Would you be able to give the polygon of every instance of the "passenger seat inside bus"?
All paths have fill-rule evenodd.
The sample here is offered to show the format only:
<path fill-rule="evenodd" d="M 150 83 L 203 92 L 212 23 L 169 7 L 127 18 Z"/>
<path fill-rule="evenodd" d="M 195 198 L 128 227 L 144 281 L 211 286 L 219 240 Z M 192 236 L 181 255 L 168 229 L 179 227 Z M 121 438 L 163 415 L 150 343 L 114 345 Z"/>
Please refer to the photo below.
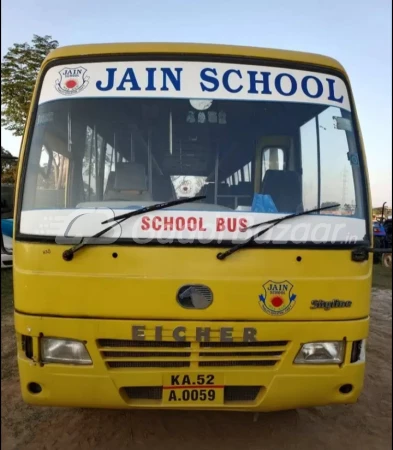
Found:
<path fill-rule="evenodd" d="M 227 183 L 218 183 L 218 193 L 217 204 L 223 206 L 233 209 L 234 203 L 233 198 L 229 197 L 222 197 L 223 195 L 227 196 L 230 195 L 230 191 L 229 187 Z M 199 195 L 206 195 L 204 202 L 214 204 L 215 187 L 215 183 L 210 183 L 206 185 Z"/>
<path fill-rule="evenodd" d="M 261 190 L 261 194 L 270 195 L 276 207 L 278 212 L 287 213 L 303 212 L 301 181 L 300 175 L 294 171 L 274 170 L 270 169 L 267 170 L 263 179 Z"/>
<path fill-rule="evenodd" d="M 154 201 L 163 201 L 161 202 L 170 201 L 176 199 L 176 196 L 171 179 L 168 175 L 157 175 L 153 177 L 152 192 Z"/>
<path fill-rule="evenodd" d="M 141 164 L 133 163 L 118 163 L 116 166 L 116 170 L 114 173 L 114 182 L 112 187 L 109 182 L 113 180 L 113 176 L 108 180 L 108 184 L 106 192 L 104 196 L 104 200 L 119 201 L 123 200 L 128 201 L 153 201 L 152 197 L 148 189 L 148 183 L 145 166 Z"/>
<path fill-rule="evenodd" d="M 240 182 L 236 185 L 232 185 L 230 188 L 231 194 L 238 197 L 237 201 L 237 205 L 244 205 L 246 206 L 251 205 L 253 197 L 253 186 L 251 182 Z"/>

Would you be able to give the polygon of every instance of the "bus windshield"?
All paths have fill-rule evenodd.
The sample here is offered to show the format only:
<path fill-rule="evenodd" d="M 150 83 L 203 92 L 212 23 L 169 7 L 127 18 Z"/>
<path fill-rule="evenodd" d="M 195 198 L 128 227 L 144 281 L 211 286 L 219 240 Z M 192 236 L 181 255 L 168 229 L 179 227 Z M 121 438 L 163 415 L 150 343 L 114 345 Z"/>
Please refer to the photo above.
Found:
<path fill-rule="evenodd" d="M 205 92 L 192 92 L 188 82 L 183 97 L 179 95 L 181 78 L 175 70 L 154 79 L 152 70 L 142 80 L 136 71 L 126 73 L 116 81 L 114 69 L 87 70 L 85 66 L 61 66 L 50 69 L 44 79 L 29 145 L 21 208 L 20 232 L 27 235 L 54 236 L 59 232 L 54 225 L 48 226 L 48 217 L 57 217 L 65 225 L 71 212 L 96 208 L 108 208 L 112 211 L 141 208 L 155 203 L 201 195 L 207 196 L 204 200 L 136 219 L 123 227 L 120 239 L 161 236 L 165 234 L 199 232 L 212 241 L 219 239 L 230 240 L 243 227 L 263 220 L 334 204 L 340 205 L 316 215 L 303 217 L 302 223 L 311 226 L 305 234 L 298 230 L 295 238 L 277 230 L 268 239 L 275 241 L 324 241 L 344 242 L 349 237 L 354 241 L 362 241 L 366 235 L 364 187 L 362 163 L 359 159 L 356 137 L 349 102 L 324 101 L 318 97 L 319 78 L 310 76 L 308 84 L 303 81 L 310 72 L 305 72 L 299 83 L 304 92 L 289 98 L 291 77 L 280 86 L 271 78 L 272 87 L 258 85 L 248 70 L 248 78 L 256 83 L 245 87 L 247 95 L 236 96 L 240 85 L 236 77 L 227 78 L 228 96 L 213 90 L 214 82 L 205 78 Z M 247 98 L 253 88 L 262 92 L 268 88 L 274 96 L 273 87 L 284 95 L 272 97 Z M 341 91 L 330 94 L 330 100 L 348 97 L 344 83 L 337 77 Z M 327 234 L 320 225 L 335 226 Z M 86 231 L 76 226 L 74 233 L 84 235 Z M 171 86 L 176 93 L 170 96 Z M 264 73 L 257 66 L 258 74 Z M 237 75 L 233 68 L 230 75 Z"/>

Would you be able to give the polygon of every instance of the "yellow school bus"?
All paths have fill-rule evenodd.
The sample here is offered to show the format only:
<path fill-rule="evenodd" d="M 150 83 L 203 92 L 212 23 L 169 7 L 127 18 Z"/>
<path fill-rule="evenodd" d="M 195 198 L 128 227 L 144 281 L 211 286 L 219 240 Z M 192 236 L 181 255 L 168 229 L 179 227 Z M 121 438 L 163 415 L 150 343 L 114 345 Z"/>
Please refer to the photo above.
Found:
<path fill-rule="evenodd" d="M 150 43 L 69 46 L 55 50 L 44 61 L 36 84 L 22 145 L 15 214 L 14 267 L 15 322 L 22 398 L 29 404 L 75 407 L 205 409 L 268 411 L 356 402 L 363 388 L 369 319 L 372 264 L 368 249 L 372 243 L 371 212 L 366 159 L 348 74 L 336 60 L 314 54 L 234 46 Z"/>

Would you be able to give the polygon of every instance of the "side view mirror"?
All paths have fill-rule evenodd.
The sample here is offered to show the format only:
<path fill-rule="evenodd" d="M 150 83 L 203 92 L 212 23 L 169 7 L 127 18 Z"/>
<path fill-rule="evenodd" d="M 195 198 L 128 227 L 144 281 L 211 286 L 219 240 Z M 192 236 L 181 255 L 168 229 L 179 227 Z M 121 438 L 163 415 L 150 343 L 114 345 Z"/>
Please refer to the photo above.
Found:
<path fill-rule="evenodd" d="M 12 250 L 11 252 L 6 248 L 4 244 L 3 233 L 2 228 L 1 231 L 1 253 L 4 254 L 11 256 L 12 256 Z"/>

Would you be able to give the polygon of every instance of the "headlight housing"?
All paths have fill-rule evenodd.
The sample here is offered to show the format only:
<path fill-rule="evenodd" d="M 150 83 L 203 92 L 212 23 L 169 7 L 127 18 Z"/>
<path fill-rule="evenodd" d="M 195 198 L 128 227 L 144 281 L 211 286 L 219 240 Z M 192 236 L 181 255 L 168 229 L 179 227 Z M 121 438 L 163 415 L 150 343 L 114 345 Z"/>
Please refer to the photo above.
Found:
<path fill-rule="evenodd" d="M 76 340 L 51 338 L 41 338 L 41 359 L 43 363 L 54 363 L 80 365 L 92 365 L 92 360 L 88 352 L 84 343 Z"/>
<path fill-rule="evenodd" d="M 302 346 L 294 361 L 295 364 L 311 364 L 315 365 L 322 364 L 341 364 L 344 360 L 344 356 L 345 346 L 343 341 L 333 341 L 329 342 L 319 342 L 307 343 Z"/>

